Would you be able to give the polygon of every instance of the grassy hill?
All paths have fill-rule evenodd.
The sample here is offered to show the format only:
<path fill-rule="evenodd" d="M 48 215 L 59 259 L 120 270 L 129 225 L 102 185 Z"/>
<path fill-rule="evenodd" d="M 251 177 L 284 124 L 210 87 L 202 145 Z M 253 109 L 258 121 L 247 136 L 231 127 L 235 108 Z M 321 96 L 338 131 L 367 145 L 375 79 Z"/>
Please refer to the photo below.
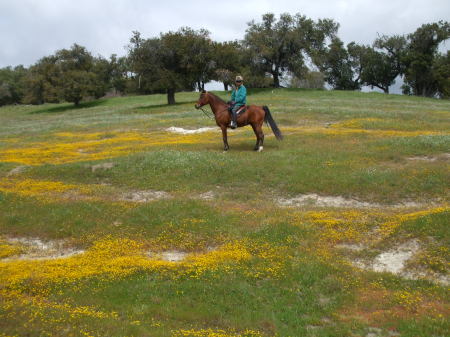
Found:
<path fill-rule="evenodd" d="M 263 153 L 252 152 L 255 138 L 249 126 L 229 133 L 230 152 L 223 153 L 220 129 L 202 129 L 216 124 L 194 108 L 199 93 L 178 93 L 176 106 L 165 106 L 166 95 L 122 97 L 82 103 L 78 108 L 70 104 L 48 104 L 40 106 L 7 106 L 0 109 L 0 336 L 365 336 L 444 336 L 449 330 L 448 269 L 449 261 L 450 101 L 371 93 L 277 89 L 249 91 L 248 104 L 268 105 L 286 139 L 277 141 L 267 126 L 264 130 L 266 137 Z M 204 132 L 176 133 L 172 127 Z"/>

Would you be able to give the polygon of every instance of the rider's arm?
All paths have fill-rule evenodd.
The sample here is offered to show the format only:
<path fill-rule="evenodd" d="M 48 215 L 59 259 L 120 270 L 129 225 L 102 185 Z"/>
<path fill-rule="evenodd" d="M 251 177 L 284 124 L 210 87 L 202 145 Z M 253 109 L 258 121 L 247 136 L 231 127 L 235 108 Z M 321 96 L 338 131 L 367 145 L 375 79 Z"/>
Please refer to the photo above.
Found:
<path fill-rule="evenodd" d="M 235 96 L 235 97 L 234 101 L 238 104 L 245 104 L 246 102 L 246 88 L 243 86 L 241 86 L 237 92 Z"/>

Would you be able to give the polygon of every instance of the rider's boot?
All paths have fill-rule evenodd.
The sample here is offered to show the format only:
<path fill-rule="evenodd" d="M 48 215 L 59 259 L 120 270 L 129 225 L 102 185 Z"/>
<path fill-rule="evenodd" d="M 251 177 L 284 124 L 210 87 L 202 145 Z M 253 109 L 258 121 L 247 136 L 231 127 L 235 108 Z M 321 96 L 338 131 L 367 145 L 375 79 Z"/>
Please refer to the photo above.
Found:
<path fill-rule="evenodd" d="M 237 120 L 236 122 L 237 118 L 236 113 L 235 111 L 232 111 L 232 119 L 230 125 L 231 129 L 233 129 L 237 128 Z"/>

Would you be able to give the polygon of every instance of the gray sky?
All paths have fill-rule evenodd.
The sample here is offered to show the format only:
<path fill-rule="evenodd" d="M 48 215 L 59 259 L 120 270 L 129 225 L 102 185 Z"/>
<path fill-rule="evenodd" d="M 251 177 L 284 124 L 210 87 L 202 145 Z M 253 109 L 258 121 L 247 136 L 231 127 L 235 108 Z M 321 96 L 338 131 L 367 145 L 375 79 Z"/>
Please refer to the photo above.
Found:
<path fill-rule="evenodd" d="M 209 30 L 213 39 L 219 41 L 243 39 L 249 20 L 261 21 L 261 14 L 269 12 L 277 14 L 288 12 L 292 14 L 300 13 L 313 19 L 324 18 L 331 18 L 340 23 L 339 36 L 347 43 L 353 41 L 370 45 L 378 34 L 405 34 L 413 32 L 420 25 L 441 20 L 450 21 L 450 1 L 444 0 L 284 0 L 269 1 L 263 0 L 217 1 L 213 0 L 189 1 L 161 0 L 157 1 L 143 0 L 0 0 L 0 67 L 23 64 L 28 67 L 42 57 L 53 54 L 56 50 L 70 47 L 74 42 L 82 45 L 95 55 L 99 54 L 107 58 L 112 54 L 125 55 L 125 48 L 133 30 L 139 30 L 144 38 L 156 36 L 161 32 L 173 31 L 182 26 L 188 26 L 195 29 L 204 28 Z M 450 46 L 448 41 L 445 50 Z"/>

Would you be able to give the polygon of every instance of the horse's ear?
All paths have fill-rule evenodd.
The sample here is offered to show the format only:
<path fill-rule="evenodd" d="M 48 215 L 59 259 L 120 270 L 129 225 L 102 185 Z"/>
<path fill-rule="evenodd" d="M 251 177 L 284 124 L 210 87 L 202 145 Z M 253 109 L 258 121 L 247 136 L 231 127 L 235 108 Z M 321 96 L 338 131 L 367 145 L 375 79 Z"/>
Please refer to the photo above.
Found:
<path fill-rule="evenodd" d="M 204 90 L 202 90 L 202 93 L 206 93 L 206 91 Z"/>

